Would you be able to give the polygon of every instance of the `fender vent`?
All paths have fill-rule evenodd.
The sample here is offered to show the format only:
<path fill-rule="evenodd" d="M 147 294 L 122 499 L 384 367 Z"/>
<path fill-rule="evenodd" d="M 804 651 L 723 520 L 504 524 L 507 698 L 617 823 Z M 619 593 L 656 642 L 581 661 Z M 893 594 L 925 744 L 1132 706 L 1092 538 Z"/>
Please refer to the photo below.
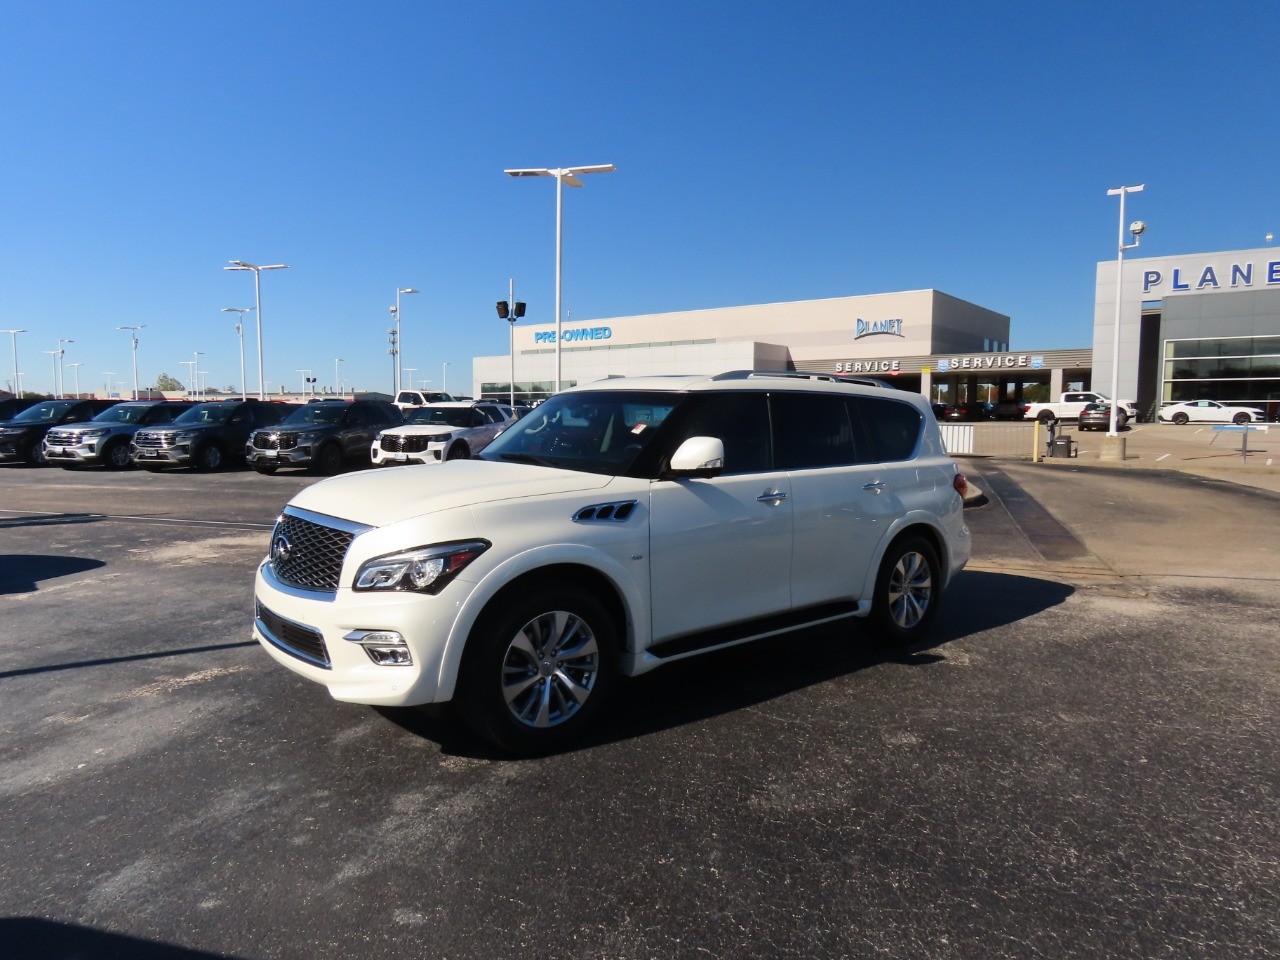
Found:
<path fill-rule="evenodd" d="M 626 522 L 633 513 L 637 503 L 636 499 L 592 505 L 581 508 L 572 518 L 574 522 L 582 523 L 601 522 Z"/>

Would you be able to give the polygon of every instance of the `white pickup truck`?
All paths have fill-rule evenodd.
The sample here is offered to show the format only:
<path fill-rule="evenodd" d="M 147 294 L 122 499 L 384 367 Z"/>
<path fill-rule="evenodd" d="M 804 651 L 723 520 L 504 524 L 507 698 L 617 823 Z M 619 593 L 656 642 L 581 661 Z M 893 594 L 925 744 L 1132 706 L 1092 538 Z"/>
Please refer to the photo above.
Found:
<path fill-rule="evenodd" d="M 1064 419 L 1076 419 L 1089 403 L 1110 403 L 1109 398 L 1099 393 L 1090 391 L 1062 392 L 1059 402 L 1039 402 L 1026 404 L 1024 419 L 1034 419 L 1046 422 Z M 1139 412 L 1132 401 L 1121 401 L 1120 405 L 1128 414 L 1131 421 L 1136 421 Z"/>

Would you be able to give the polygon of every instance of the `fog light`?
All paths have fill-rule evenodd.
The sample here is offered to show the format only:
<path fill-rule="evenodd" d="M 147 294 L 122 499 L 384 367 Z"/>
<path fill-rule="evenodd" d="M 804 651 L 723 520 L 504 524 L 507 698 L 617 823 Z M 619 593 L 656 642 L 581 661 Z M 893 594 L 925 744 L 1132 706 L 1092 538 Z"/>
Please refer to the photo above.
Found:
<path fill-rule="evenodd" d="M 380 665 L 412 665 L 413 661 L 403 636 L 396 631 L 382 630 L 357 630 L 345 635 L 344 639 L 361 645 L 373 663 Z"/>

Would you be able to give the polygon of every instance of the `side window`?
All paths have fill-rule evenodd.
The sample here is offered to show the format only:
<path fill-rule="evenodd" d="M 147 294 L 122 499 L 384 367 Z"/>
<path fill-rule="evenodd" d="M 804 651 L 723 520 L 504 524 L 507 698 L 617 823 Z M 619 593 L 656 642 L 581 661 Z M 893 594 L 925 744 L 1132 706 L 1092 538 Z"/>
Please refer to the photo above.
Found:
<path fill-rule="evenodd" d="M 370 422 L 369 411 L 364 406 L 354 405 L 347 410 L 343 421 L 346 426 L 353 427 L 361 427 L 366 425 Z"/>
<path fill-rule="evenodd" d="M 778 393 L 771 397 L 778 468 L 790 470 L 848 465 L 864 461 L 868 458 L 860 455 L 845 397 L 837 395 L 816 395 L 793 393 Z"/>
<path fill-rule="evenodd" d="M 900 461 L 910 459 L 918 444 L 922 422 L 921 414 L 910 404 L 891 400 L 867 397 L 860 397 L 849 400 L 851 413 L 859 417 L 869 438 L 873 459 L 878 462 Z"/>
<path fill-rule="evenodd" d="M 765 472 L 771 469 L 769 418 L 766 393 L 761 392 L 692 395 L 680 408 L 678 422 L 672 424 L 673 432 L 667 439 L 667 456 L 673 453 L 684 440 L 694 436 L 709 436 L 721 439 L 725 449 L 725 475 Z"/>
<path fill-rule="evenodd" d="M 470 412 L 469 417 L 469 427 L 479 427 L 485 425 L 487 421 L 485 414 L 481 410 L 473 408 Z"/>
<path fill-rule="evenodd" d="M 151 409 L 148 413 L 145 419 L 148 424 L 165 424 L 171 422 L 175 413 L 175 408 L 168 405 L 160 405 Z"/>

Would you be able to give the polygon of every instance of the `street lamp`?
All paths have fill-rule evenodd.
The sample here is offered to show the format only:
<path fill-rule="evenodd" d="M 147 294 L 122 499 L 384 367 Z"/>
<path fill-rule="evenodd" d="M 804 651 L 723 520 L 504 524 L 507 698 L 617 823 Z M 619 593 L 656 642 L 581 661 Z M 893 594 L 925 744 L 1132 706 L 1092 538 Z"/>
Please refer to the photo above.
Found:
<path fill-rule="evenodd" d="M 254 312 L 255 308 L 228 308 L 221 308 L 221 312 L 237 313 L 236 330 L 239 340 L 242 401 L 247 399 L 246 388 L 243 327 L 244 314 L 248 312 Z"/>
<path fill-rule="evenodd" d="M 84 362 L 73 362 L 66 365 L 73 367 L 75 380 L 75 393 L 76 399 L 80 398 L 79 382 L 78 375 L 78 368 L 84 364 Z"/>
<path fill-rule="evenodd" d="M 562 267 L 562 186 L 580 187 L 584 185 L 578 175 L 613 172 L 617 169 L 613 164 L 604 164 L 561 168 L 506 169 L 504 172 L 513 177 L 554 177 L 556 181 L 556 247 L 555 270 L 555 312 L 556 334 L 555 365 L 555 391 L 560 392 L 562 376 L 562 332 L 561 291 Z"/>
<path fill-rule="evenodd" d="M 509 281 L 509 296 L 507 301 L 497 301 L 496 307 L 499 318 L 507 320 L 509 324 L 510 356 L 510 395 L 509 402 L 514 411 L 515 400 L 514 329 L 515 322 L 526 314 L 526 303 L 514 300 L 514 282 L 512 277 Z"/>
<path fill-rule="evenodd" d="M 104 383 L 104 390 L 108 399 L 111 392 L 112 378 L 116 375 L 116 371 L 105 371 L 101 373 L 106 379 Z"/>
<path fill-rule="evenodd" d="M 302 383 L 301 394 L 304 399 L 308 396 L 308 386 L 312 372 L 310 369 L 301 369 L 295 368 L 295 372 L 302 374 Z"/>
<path fill-rule="evenodd" d="M 138 397 L 137 355 L 138 339 L 137 332 L 141 329 L 145 328 L 146 325 L 138 326 L 117 326 L 118 330 L 130 331 L 132 347 L 132 357 L 133 379 L 134 386 L 133 391 L 133 399 L 136 401 Z"/>
<path fill-rule="evenodd" d="M 74 339 L 58 339 L 58 349 L 56 385 L 56 392 L 58 397 L 62 397 L 65 392 L 65 378 L 63 368 L 63 359 L 65 355 L 65 349 L 61 345 L 65 343 L 74 343 Z"/>
<path fill-rule="evenodd" d="M 199 367 L 199 357 L 205 354 L 201 351 L 193 351 L 194 363 L 192 372 L 193 376 L 193 392 L 197 400 L 203 400 L 200 389 L 199 376 L 200 372 Z"/>
<path fill-rule="evenodd" d="M 414 381 L 412 374 L 419 368 L 404 368 L 403 372 L 409 374 L 409 380 L 410 388 L 412 388 Z"/>
<path fill-rule="evenodd" d="M 421 292 L 414 288 L 396 288 L 396 302 L 391 311 L 395 324 L 395 338 L 392 344 L 393 362 L 393 393 L 397 395 L 402 387 L 403 380 L 401 363 L 402 349 L 401 343 L 400 298 L 401 294 L 416 294 Z"/>
<path fill-rule="evenodd" d="M 265 400 L 265 393 L 262 336 L 262 318 L 260 288 L 260 272 L 266 270 L 272 270 L 289 269 L 289 265 L 282 264 L 259 266 L 240 260 L 230 260 L 230 265 L 222 269 L 230 271 L 253 271 L 255 278 L 255 308 L 257 315 L 258 384 L 258 400 Z"/>
<path fill-rule="evenodd" d="M 196 370 L 198 365 L 197 361 L 180 361 L 180 365 L 192 366 L 191 375 L 191 380 L 192 386 L 189 390 L 191 400 L 198 400 L 198 397 L 194 389 L 196 374 Z"/>
<path fill-rule="evenodd" d="M 1119 369 L 1120 331 L 1124 254 L 1126 250 L 1138 248 L 1140 235 L 1145 231 L 1145 224 L 1141 221 L 1135 221 L 1128 227 L 1134 239 L 1131 244 L 1125 244 L 1125 201 L 1127 194 L 1141 192 L 1145 189 L 1145 183 L 1134 186 L 1125 186 L 1107 190 L 1107 196 L 1119 196 L 1119 217 L 1116 289 L 1115 327 L 1113 333 L 1111 402 L 1108 438 L 1118 438 Z"/>
<path fill-rule="evenodd" d="M 334 388 L 339 390 L 339 394 L 340 398 L 345 397 L 345 390 L 340 389 L 339 368 L 339 364 L 343 362 L 343 358 L 335 358 L 334 362 L 335 366 Z"/>
<path fill-rule="evenodd" d="M 50 351 L 41 351 L 51 356 L 51 371 L 54 385 L 53 390 L 55 400 L 60 397 L 60 393 L 58 389 L 58 358 L 61 352 L 61 348 Z"/>
<path fill-rule="evenodd" d="M 442 368 L 442 392 L 447 393 L 447 369 L 451 362 L 445 361 Z"/>
<path fill-rule="evenodd" d="M 12 342 L 13 364 L 14 369 L 13 390 L 15 398 L 21 399 L 22 395 L 20 380 L 21 376 L 18 365 L 18 355 L 16 343 L 16 337 L 18 334 L 28 332 L 24 329 L 9 329 L 0 332 L 10 334 Z"/>

